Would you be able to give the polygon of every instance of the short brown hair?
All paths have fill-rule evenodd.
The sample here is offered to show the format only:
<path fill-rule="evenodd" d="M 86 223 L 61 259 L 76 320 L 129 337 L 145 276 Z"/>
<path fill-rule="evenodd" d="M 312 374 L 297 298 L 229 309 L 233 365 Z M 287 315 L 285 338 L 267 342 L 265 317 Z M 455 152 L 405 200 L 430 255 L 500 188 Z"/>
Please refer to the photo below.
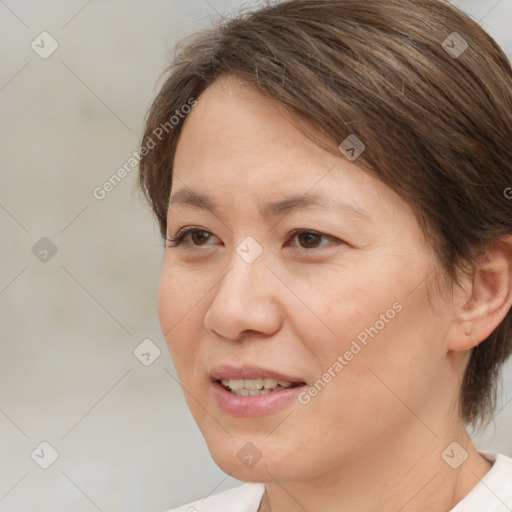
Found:
<path fill-rule="evenodd" d="M 147 119 L 143 144 L 158 138 L 156 146 L 141 158 L 139 181 L 159 223 L 162 238 L 166 236 L 168 203 L 172 182 L 174 155 L 182 124 L 169 123 L 170 117 L 200 95 L 218 76 L 228 73 L 249 83 L 299 117 L 312 123 L 337 145 L 353 134 L 367 146 L 358 163 L 406 199 L 414 210 L 424 234 L 436 251 L 442 271 L 456 282 L 462 263 L 475 269 L 474 249 L 512 232 L 512 209 L 504 194 L 512 178 L 512 72 L 509 61 L 495 41 L 469 17 L 443 0 L 291 0 L 225 19 L 182 40 Z M 500 364 L 512 353 L 512 315 L 511 311 L 488 338 L 473 349 L 460 390 L 461 416 L 466 423 L 475 424 L 494 410 Z"/>

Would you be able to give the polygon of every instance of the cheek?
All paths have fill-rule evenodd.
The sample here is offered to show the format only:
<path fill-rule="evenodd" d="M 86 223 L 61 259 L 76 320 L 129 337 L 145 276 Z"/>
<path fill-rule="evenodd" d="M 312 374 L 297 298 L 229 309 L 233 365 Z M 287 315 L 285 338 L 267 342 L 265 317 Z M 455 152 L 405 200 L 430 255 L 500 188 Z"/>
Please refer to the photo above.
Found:
<path fill-rule="evenodd" d="M 400 272 L 396 264 L 385 272 L 375 269 L 371 272 L 332 272 L 331 279 L 322 281 L 320 286 L 306 288 L 302 282 L 297 281 L 294 288 L 300 296 L 305 298 L 310 311 L 299 305 L 303 338 L 319 363 L 318 371 L 325 372 L 329 370 L 339 375 L 348 367 L 352 370 L 344 373 L 345 384 L 368 391 L 384 386 L 370 370 L 381 376 L 385 383 L 412 395 L 415 389 L 421 394 L 428 381 L 434 380 L 441 370 L 444 355 L 444 324 L 449 315 L 449 304 L 441 305 L 441 297 L 431 297 L 446 314 L 442 318 L 432 312 L 424 283 L 416 288 L 411 284 L 419 280 L 418 275 L 426 275 L 428 269 L 407 272 L 407 267 Z"/>
<path fill-rule="evenodd" d="M 178 372 L 192 360 L 200 339 L 199 329 L 203 325 L 198 316 L 201 307 L 198 301 L 202 295 L 192 281 L 186 277 L 186 273 L 176 268 L 164 264 L 161 274 L 158 291 L 158 313 L 161 329 L 167 344 L 170 353 Z"/>
<path fill-rule="evenodd" d="M 362 276 L 369 274 L 358 269 L 334 268 L 324 273 L 317 273 L 314 280 L 295 276 L 294 280 L 290 278 L 286 282 L 300 300 L 294 300 L 289 306 L 288 312 L 292 324 L 296 325 L 297 335 L 321 363 L 321 366 L 327 368 L 335 361 L 337 356 L 351 350 L 358 353 L 357 359 L 365 361 L 362 349 L 369 346 L 371 341 L 383 338 L 400 316 L 404 315 L 400 300 L 400 292 L 395 283 L 391 283 L 369 279 L 365 281 Z M 346 355 L 351 358 L 351 354 Z"/>
<path fill-rule="evenodd" d="M 190 271 L 182 268 L 169 258 L 163 264 L 160 277 L 158 291 L 158 312 L 160 321 L 164 334 L 172 328 L 174 330 L 181 323 L 194 314 L 194 306 L 205 294 L 208 288 L 203 289 L 198 279 L 191 277 Z"/>
<path fill-rule="evenodd" d="M 341 378 L 333 379 L 334 384 L 330 390 L 329 400 L 333 403 L 349 404 L 354 418 L 373 420 L 365 427 L 370 431 L 380 424 L 383 429 L 385 425 L 397 424 L 407 419 L 409 409 L 419 411 L 427 407 L 432 398 L 435 387 L 442 381 L 445 355 L 443 320 L 433 314 L 424 289 L 419 289 L 409 295 L 404 291 L 391 309 L 387 301 L 375 300 L 364 305 L 364 312 L 358 317 L 355 311 L 353 317 L 358 327 L 347 330 L 347 336 L 341 336 L 336 350 L 333 346 L 331 360 L 335 360 L 336 353 L 342 355 L 343 369 L 340 373 Z M 333 415 L 338 418 L 338 411 Z"/>

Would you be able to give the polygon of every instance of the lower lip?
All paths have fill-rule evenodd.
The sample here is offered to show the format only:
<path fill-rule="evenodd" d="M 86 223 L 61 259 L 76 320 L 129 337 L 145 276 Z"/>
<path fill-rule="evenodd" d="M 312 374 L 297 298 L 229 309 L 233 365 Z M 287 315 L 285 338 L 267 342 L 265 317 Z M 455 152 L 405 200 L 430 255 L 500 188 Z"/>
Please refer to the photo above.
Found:
<path fill-rule="evenodd" d="M 305 386 L 303 385 L 271 392 L 265 395 L 251 396 L 242 396 L 236 395 L 228 391 L 218 382 L 213 382 L 212 386 L 215 398 L 219 406 L 224 412 L 233 416 L 241 417 L 246 416 L 262 416 L 273 412 L 291 402 L 300 392 Z"/>

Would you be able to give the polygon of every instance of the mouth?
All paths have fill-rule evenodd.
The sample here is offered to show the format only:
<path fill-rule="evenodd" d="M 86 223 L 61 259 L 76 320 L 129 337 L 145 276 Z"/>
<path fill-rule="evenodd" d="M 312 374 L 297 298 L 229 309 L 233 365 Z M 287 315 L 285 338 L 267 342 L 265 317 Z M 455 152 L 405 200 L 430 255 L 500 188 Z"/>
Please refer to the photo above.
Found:
<path fill-rule="evenodd" d="M 238 396 L 259 396 L 279 392 L 283 390 L 292 388 L 304 385 L 304 382 L 293 382 L 285 380 L 281 380 L 270 377 L 263 377 L 265 378 L 249 379 L 220 379 L 216 381 L 226 390 L 231 393 Z"/>
<path fill-rule="evenodd" d="M 283 374 L 270 369 L 244 366 L 238 367 L 224 365 L 213 368 L 209 375 L 212 386 L 212 392 L 219 407 L 226 413 L 234 417 L 249 416 L 263 416 L 275 412 L 283 407 L 292 405 L 300 389 L 307 384 L 299 377 Z"/>

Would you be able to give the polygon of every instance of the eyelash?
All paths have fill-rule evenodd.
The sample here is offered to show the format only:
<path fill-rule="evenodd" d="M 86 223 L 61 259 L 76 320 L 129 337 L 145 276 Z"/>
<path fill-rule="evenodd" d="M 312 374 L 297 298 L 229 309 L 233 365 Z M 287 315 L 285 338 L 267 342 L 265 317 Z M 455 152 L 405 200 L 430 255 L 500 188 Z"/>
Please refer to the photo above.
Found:
<path fill-rule="evenodd" d="M 180 230 L 175 237 L 171 237 L 167 236 L 165 238 L 167 242 L 166 247 L 171 248 L 177 247 L 183 243 L 185 238 L 189 235 L 199 232 L 211 234 L 209 231 L 203 229 L 191 227 L 187 227 Z M 316 231 L 309 229 L 298 229 L 293 231 L 290 235 L 292 237 L 302 234 L 311 234 L 319 236 L 328 239 L 332 240 L 336 240 L 335 238 Z M 300 251 L 307 251 L 309 252 L 313 250 L 318 249 L 323 246 L 319 247 L 307 248 L 296 247 L 294 248 Z M 192 244 L 193 247 L 203 247 L 200 245 L 196 245 Z"/>

